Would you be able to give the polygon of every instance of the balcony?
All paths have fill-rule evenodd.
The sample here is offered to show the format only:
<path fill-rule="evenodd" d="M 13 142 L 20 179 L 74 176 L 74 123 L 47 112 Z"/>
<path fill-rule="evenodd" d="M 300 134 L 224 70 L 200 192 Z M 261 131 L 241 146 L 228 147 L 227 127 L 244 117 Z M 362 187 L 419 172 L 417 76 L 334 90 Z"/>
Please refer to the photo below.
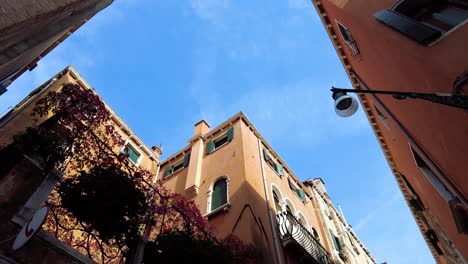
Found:
<path fill-rule="evenodd" d="M 277 220 L 281 238 L 284 248 L 295 252 L 295 255 L 301 259 L 300 263 L 324 264 L 328 264 L 332 263 L 327 252 L 316 238 L 304 227 L 302 225 L 297 218 L 288 212 L 284 212 L 277 215 Z"/>

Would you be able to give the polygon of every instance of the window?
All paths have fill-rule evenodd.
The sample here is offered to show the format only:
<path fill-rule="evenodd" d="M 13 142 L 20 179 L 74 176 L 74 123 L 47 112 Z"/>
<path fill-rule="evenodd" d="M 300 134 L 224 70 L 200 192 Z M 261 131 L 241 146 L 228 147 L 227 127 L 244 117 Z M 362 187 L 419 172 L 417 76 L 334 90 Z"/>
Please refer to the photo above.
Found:
<path fill-rule="evenodd" d="M 390 128 L 389 123 L 387 119 L 381 111 L 373 104 L 374 109 L 377 115 L 380 120 L 384 125 L 386 128 L 390 130 Z"/>
<path fill-rule="evenodd" d="M 427 179 L 439 193 L 447 202 L 452 200 L 455 198 L 452 194 L 440 180 L 432 170 L 412 147 L 410 147 L 414 160 L 416 164 L 423 174 Z"/>
<path fill-rule="evenodd" d="M 216 182 L 215 183 L 213 187 L 211 201 L 211 211 L 213 211 L 227 204 L 227 179 L 221 179 Z"/>
<path fill-rule="evenodd" d="M 391 10 L 383 10 L 374 14 L 374 17 L 381 22 L 422 44 L 429 44 L 434 41 L 445 33 L 468 20 L 468 4 L 466 1 L 454 0 L 402 0 Z"/>
<path fill-rule="evenodd" d="M 342 251 L 342 247 L 338 237 L 336 237 L 331 229 L 329 229 L 330 234 L 334 244 L 336 250 L 338 251 Z"/>
<path fill-rule="evenodd" d="M 141 154 L 137 151 L 135 147 L 134 147 L 129 143 L 127 142 L 121 152 L 128 156 L 129 160 L 131 160 L 134 164 L 138 164 L 140 160 L 141 156 Z"/>
<path fill-rule="evenodd" d="M 165 178 L 170 175 L 187 167 L 188 167 L 190 160 L 190 153 L 186 155 L 185 154 L 184 158 L 167 167 L 165 170 L 164 174 L 164 178 Z"/>
<path fill-rule="evenodd" d="M 416 164 L 424 175 L 432 185 L 445 200 L 449 204 L 458 232 L 464 234 L 468 234 L 468 212 L 466 208 L 457 197 L 452 194 L 440 180 L 432 170 L 419 155 L 410 145 L 410 149 L 414 158 Z"/>
<path fill-rule="evenodd" d="M 318 233 L 314 227 L 312 227 L 312 234 L 317 241 L 320 241 L 320 237 L 319 237 Z"/>
<path fill-rule="evenodd" d="M 226 133 L 217 138 L 213 140 L 208 142 L 206 146 L 206 154 L 209 154 L 213 152 L 217 149 L 233 140 L 234 132 L 234 128 L 231 127 Z"/>
<path fill-rule="evenodd" d="M 306 203 L 307 201 L 304 191 L 300 188 L 296 187 L 295 183 L 293 181 L 289 176 L 288 179 L 288 183 L 291 190 L 300 198 L 303 203 Z"/>
<path fill-rule="evenodd" d="M 278 196 L 274 190 L 273 192 L 273 196 L 276 212 L 279 213 L 282 211 L 279 198 L 278 197 Z"/>
<path fill-rule="evenodd" d="M 288 205 L 286 205 L 286 210 L 289 214 L 293 215 L 293 212 L 290 206 Z"/>
<path fill-rule="evenodd" d="M 284 176 L 284 170 L 282 165 L 278 163 L 277 163 L 271 158 L 266 150 L 267 149 L 263 149 L 263 153 L 264 159 L 275 172 L 280 176 Z"/>
<path fill-rule="evenodd" d="M 339 22 L 337 21 L 335 21 L 341 35 L 346 45 L 351 49 L 353 56 L 358 56 L 360 53 L 357 44 L 353 38 L 351 33 L 348 28 L 347 28 Z"/>

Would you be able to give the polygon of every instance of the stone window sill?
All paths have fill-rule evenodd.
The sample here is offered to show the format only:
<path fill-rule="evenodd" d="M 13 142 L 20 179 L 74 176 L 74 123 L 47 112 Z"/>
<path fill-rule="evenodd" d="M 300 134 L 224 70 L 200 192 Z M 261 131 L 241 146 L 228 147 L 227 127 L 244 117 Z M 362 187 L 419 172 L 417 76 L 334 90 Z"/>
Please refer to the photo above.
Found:
<path fill-rule="evenodd" d="M 212 211 L 205 215 L 208 219 L 213 217 L 219 214 L 224 213 L 228 211 L 230 206 L 230 203 L 227 203 L 223 205 Z"/>

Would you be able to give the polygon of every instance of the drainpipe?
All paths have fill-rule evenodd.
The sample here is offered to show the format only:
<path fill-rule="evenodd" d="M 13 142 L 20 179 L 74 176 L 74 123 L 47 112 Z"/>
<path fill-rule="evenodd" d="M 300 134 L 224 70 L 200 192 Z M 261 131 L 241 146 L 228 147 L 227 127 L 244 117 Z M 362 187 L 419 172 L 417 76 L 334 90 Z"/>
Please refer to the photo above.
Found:
<path fill-rule="evenodd" d="M 159 161 L 156 161 L 157 165 L 157 168 L 155 176 L 153 180 L 153 184 L 157 182 L 158 177 L 161 165 Z"/>
<path fill-rule="evenodd" d="M 385 113 L 392 121 L 396 126 L 407 138 L 410 144 L 418 153 L 423 159 L 436 173 L 440 177 L 438 177 L 451 192 L 462 202 L 465 207 L 468 207 L 468 202 L 462 192 L 461 193 L 458 189 L 450 180 L 445 174 L 432 160 L 429 156 L 422 148 L 413 138 L 403 125 L 399 121 L 385 106 L 379 98 L 373 94 L 371 94 L 374 100 L 377 104 Z M 351 71 L 351 76 L 354 76 L 358 81 L 361 86 L 366 90 L 370 90 L 366 84 L 360 78 L 355 72 Z"/>
<path fill-rule="evenodd" d="M 278 264 L 282 264 L 283 262 L 281 258 L 279 244 L 278 237 L 275 226 L 276 221 L 274 219 L 269 200 L 268 190 L 266 182 L 264 169 L 262 149 L 261 146 L 261 141 L 262 140 L 258 139 L 258 146 L 260 161 L 261 171 L 264 189 L 265 194 L 266 202 L 269 218 L 270 225 L 272 230 L 274 244 L 275 248 L 275 252 Z"/>

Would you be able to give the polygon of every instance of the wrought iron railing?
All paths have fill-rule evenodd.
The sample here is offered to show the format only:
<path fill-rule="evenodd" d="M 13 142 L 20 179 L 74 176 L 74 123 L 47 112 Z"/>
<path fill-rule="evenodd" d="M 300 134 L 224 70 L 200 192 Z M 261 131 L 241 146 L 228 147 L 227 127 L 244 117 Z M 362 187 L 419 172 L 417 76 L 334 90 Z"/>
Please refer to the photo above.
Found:
<path fill-rule="evenodd" d="M 328 253 L 323 247 L 317 239 L 304 227 L 295 216 L 288 212 L 284 212 L 277 215 L 277 219 L 280 232 L 281 239 L 284 241 L 288 239 L 292 239 L 308 253 L 317 263 L 322 264 L 327 264 L 331 263 Z"/>

